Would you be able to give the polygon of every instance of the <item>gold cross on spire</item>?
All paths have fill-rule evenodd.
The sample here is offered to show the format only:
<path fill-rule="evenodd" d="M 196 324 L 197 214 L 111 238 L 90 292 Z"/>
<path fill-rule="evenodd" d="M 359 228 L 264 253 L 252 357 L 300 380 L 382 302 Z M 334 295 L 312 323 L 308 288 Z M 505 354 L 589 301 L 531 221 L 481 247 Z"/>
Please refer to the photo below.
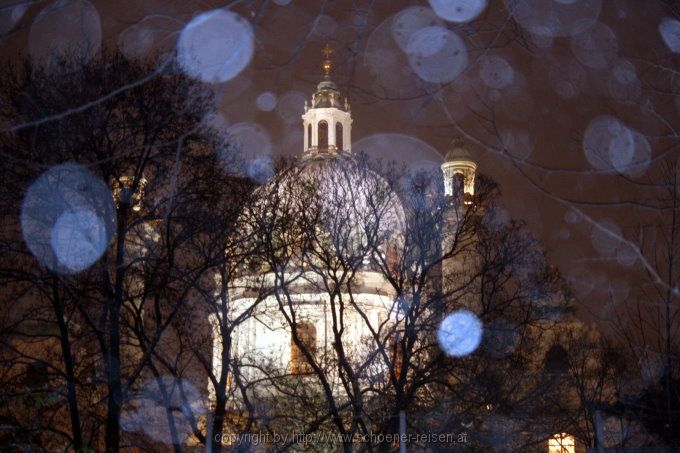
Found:
<path fill-rule="evenodd" d="M 328 43 L 327 42 L 325 46 L 322 50 L 322 53 L 325 59 L 330 59 L 331 54 L 335 51 L 330 47 Z"/>
<path fill-rule="evenodd" d="M 322 70 L 325 77 L 329 77 L 330 73 L 332 69 L 332 62 L 330 58 L 332 53 L 334 52 L 327 42 L 325 46 L 322 50 L 322 53 L 324 57 L 322 64 Z"/>

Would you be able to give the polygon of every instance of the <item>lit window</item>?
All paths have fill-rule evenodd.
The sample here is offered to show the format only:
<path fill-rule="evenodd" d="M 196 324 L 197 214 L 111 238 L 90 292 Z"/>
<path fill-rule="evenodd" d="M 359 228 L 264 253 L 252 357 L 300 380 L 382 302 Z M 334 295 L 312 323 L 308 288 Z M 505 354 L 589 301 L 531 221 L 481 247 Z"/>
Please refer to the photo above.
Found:
<path fill-rule="evenodd" d="M 548 453 L 575 453 L 575 441 L 574 437 L 566 433 L 558 433 L 553 436 L 548 442 Z"/>
<path fill-rule="evenodd" d="M 296 328 L 298 337 L 304 348 L 314 357 L 316 356 L 317 344 L 316 331 L 316 327 L 312 324 L 308 322 L 298 322 Z M 310 373 L 312 369 L 304 354 L 291 337 L 291 351 L 290 370 L 292 374 L 301 374 Z"/>
<path fill-rule="evenodd" d="M 112 178 L 113 192 L 115 202 L 117 205 L 121 202 L 131 203 L 133 211 L 141 211 L 142 207 L 142 201 L 144 194 L 144 190 L 147 184 L 147 180 L 142 177 L 137 182 L 137 187 L 134 193 L 132 193 L 132 188 L 135 182 L 134 177 L 130 176 L 122 176 L 117 179 Z"/>

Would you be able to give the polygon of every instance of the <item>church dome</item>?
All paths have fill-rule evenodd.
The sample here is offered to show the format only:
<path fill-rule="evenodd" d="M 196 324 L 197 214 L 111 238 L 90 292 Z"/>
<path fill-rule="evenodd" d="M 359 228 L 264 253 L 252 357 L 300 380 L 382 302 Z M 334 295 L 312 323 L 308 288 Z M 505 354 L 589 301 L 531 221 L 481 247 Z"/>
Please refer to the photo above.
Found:
<path fill-rule="evenodd" d="M 470 204 L 474 190 L 474 183 L 477 166 L 468 150 L 464 148 L 464 140 L 460 137 L 455 137 L 452 142 L 450 150 L 446 153 L 444 163 L 440 166 L 444 175 L 444 185 L 445 193 L 448 197 L 457 193 L 462 182 L 462 189 L 464 193 L 465 204 Z"/>
<path fill-rule="evenodd" d="M 342 110 L 346 110 L 341 100 L 341 94 L 336 84 L 330 80 L 323 80 L 317 85 L 317 89 L 312 100 L 312 108 L 336 108 Z"/>
<path fill-rule="evenodd" d="M 332 156 L 311 158 L 301 161 L 299 165 L 301 171 L 300 178 L 301 182 L 312 185 L 317 191 L 317 195 L 325 209 L 351 217 L 368 221 L 379 222 L 385 225 L 379 225 L 380 229 L 402 230 L 403 208 L 397 194 L 383 177 L 369 167 L 367 163 L 352 155 L 346 154 L 340 154 Z"/>
<path fill-rule="evenodd" d="M 245 209 L 241 219 L 241 231 L 259 236 L 258 228 L 267 227 L 269 237 L 291 241 L 287 244 L 273 244 L 286 254 L 297 254 L 296 247 L 322 247 L 334 255 L 349 259 L 369 256 L 376 246 L 383 250 L 393 244 L 404 228 L 404 209 L 396 192 L 383 177 L 368 167 L 365 163 L 350 155 L 335 155 L 331 156 L 304 159 L 278 174 L 267 183 L 256 190 L 254 203 Z"/>
<path fill-rule="evenodd" d="M 465 149 L 461 147 L 455 147 L 447 152 L 445 156 L 445 162 L 469 161 L 471 161 L 472 157 L 470 153 Z"/>
<path fill-rule="evenodd" d="M 312 98 L 312 106 L 306 106 L 303 116 L 304 152 L 295 164 L 278 173 L 265 184 L 256 190 L 254 204 L 245 207 L 240 220 L 239 231 L 262 243 L 270 242 L 265 246 L 281 256 L 282 263 L 296 262 L 301 265 L 317 265 L 310 256 L 324 256 L 368 264 L 376 251 L 382 253 L 393 252 L 404 229 L 404 210 L 396 190 L 364 161 L 351 153 L 351 114 L 348 103 L 340 104 L 341 96 L 336 84 L 329 77 L 332 64 L 329 58 L 332 51 L 327 45 L 324 51 L 325 59 L 322 67 L 324 76 Z"/>
<path fill-rule="evenodd" d="M 334 91 L 339 93 L 338 87 L 337 86 L 333 81 L 329 80 L 322 80 L 317 86 L 317 90 L 318 92 L 323 91 Z"/>
<path fill-rule="evenodd" d="M 329 214 L 353 217 L 358 220 L 381 222 L 380 229 L 402 230 L 403 209 L 396 193 L 389 185 L 385 179 L 369 167 L 367 163 L 354 156 L 345 154 L 341 154 L 332 156 L 304 159 L 298 165 L 299 172 L 295 172 L 297 177 L 293 181 L 287 174 L 283 175 L 283 185 L 294 184 L 303 184 L 317 191 L 311 196 L 318 199 L 323 207 Z M 366 229 L 373 225 L 365 224 Z"/>

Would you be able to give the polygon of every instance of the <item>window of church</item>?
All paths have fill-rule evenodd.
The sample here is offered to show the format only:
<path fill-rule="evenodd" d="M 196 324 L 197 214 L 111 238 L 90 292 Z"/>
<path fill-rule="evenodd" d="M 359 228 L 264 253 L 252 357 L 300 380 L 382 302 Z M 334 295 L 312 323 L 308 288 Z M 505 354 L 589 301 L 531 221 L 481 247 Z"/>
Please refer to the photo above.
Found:
<path fill-rule="evenodd" d="M 553 374 L 564 374 L 568 372 L 569 368 L 569 357 L 567 351 L 560 345 L 552 345 L 545 355 L 544 362 L 546 371 Z"/>
<path fill-rule="evenodd" d="M 310 322 L 303 321 L 297 323 L 296 328 L 298 337 L 304 348 L 314 357 L 316 356 L 317 348 L 317 336 L 316 327 Z M 291 336 L 291 348 L 290 352 L 291 356 L 290 365 L 290 372 L 293 374 L 303 374 L 310 373 L 312 369 L 303 352 L 297 345 Z"/>
<path fill-rule="evenodd" d="M 341 123 L 337 121 L 336 126 L 336 146 L 339 151 L 343 150 L 343 127 Z"/>
<path fill-rule="evenodd" d="M 318 148 L 321 150 L 328 150 L 328 123 L 325 121 L 320 121 L 318 124 Z"/>
<path fill-rule="evenodd" d="M 574 437 L 566 433 L 558 433 L 553 436 L 548 442 L 548 453 L 575 453 L 575 441 Z"/>
<path fill-rule="evenodd" d="M 399 252 L 396 244 L 392 243 L 393 244 L 388 244 L 387 248 L 386 261 L 388 270 L 391 275 L 395 278 L 397 278 L 399 273 L 399 265 L 400 261 Z"/>

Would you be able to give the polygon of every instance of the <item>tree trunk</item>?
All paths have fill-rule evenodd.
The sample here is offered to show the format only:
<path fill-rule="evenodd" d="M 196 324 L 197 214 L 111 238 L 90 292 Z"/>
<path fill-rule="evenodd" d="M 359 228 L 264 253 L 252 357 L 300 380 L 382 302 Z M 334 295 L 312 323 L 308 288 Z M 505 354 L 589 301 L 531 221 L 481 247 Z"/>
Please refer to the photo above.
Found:
<path fill-rule="evenodd" d="M 60 333 L 60 343 L 64 362 L 67 381 L 67 395 L 73 440 L 73 447 L 75 451 L 79 451 L 83 448 L 82 435 L 80 424 L 76 388 L 73 358 L 69 338 L 68 328 L 64 318 L 63 310 L 59 293 L 57 276 L 52 276 L 52 289 L 53 295 L 52 299 L 54 311 Z"/>
<path fill-rule="evenodd" d="M 118 453 L 120 443 L 120 419 L 122 400 L 120 351 L 120 309 L 123 299 L 125 236 L 125 230 L 127 209 L 126 205 L 122 204 L 119 211 L 118 221 L 115 281 L 115 288 L 114 297 L 110 302 L 108 323 L 109 353 L 107 360 L 107 368 L 109 396 L 108 397 L 105 439 L 107 453 Z"/>

